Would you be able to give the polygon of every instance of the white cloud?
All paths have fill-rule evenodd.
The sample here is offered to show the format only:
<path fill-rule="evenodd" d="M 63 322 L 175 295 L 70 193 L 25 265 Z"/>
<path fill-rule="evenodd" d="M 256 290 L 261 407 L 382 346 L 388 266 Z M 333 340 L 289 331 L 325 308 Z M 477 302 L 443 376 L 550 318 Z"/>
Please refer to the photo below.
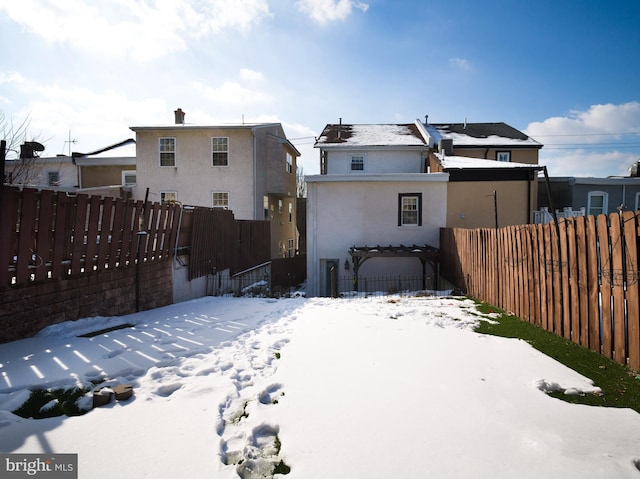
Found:
<path fill-rule="evenodd" d="M 219 105 L 229 105 L 244 106 L 258 104 L 266 104 L 273 103 L 274 99 L 270 94 L 248 88 L 237 82 L 226 81 L 217 87 L 211 87 L 198 82 L 193 82 L 194 88 L 202 93 L 204 97 Z"/>
<path fill-rule="evenodd" d="M 9 0 L 0 0 L 0 8 L 15 22 L 52 43 L 66 43 L 99 55 L 118 56 L 130 56 L 137 60 L 144 60 L 158 58 L 172 52 L 185 50 L 189 39 L 217 33 L 227 29 L 247 32 L 263 18 L 270 15 L 267 0 L 157 0 L 152 3 L 140 0 L 106 0 L 94 3 L 87 0 L 23 0 L 16 2 Z"/>
<path fill-rule="evenodd" d="M 545 145 L 540 154 L 540 163 L 547 166 L 550 175 L 555 176 L 601 177 L 614 176 L 628 176 L 630 166 L 640 159 L 640 103 L 635 101 L 622 104 L 596 104 L 585 110 L 572 110 L 566 116 L 549 118 L 543 121 L 529 124 L 524 132 Z"/>
<path fill-rule="evenodd" d="M 256 82 L 260 81 L 264 79 L 264 75 L 260 72 L 255 71 L 248 69 L 244 68 L 240 70 L 240 76 L 241 80 L 249 82 Z"/>
<path fill-rule="evenodd" d="M 456 57 L 454 58 L 449 59 L 449 64 L 453 67 L 459 70 L 465 71 L 469 71 L 472 69 L 471 64 L 468 60 L 462 58 Z"/>
<path fill-rule="evenodd" d="M 296 2 L 300 11 L 308 15 L 314 20 L 319 23 L 325 23 L 338 20 L 343 20 L 350 15 L 354 7 L 366 12 L 370 8 L 368 4 L 355 0 L 299 0 Z"/>

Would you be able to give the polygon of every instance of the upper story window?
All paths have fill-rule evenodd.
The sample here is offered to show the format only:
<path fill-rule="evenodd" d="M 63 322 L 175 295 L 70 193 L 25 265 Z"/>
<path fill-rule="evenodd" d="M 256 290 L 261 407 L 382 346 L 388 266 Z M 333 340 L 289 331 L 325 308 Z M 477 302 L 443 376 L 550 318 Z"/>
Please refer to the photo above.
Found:
<path fill-rule="evenodd" d="M 228 166 L 228 156 L 229 148 L 228 150 L 229 141 L 228 137 L 212 137 L 212 166 Z"/>
<path fill-rule="evenodd" d="M 58 171 L 48 171 L 47 173 L 47 177 L 48 185 L 51 186 L 59 186 L 60 184 L 60 175 Z"/>
<path fill-rule="evenodd" d="M 213 192 L 213 200 L 212 204 L 214 208 L 219 208 L 228 209 L 229 205 L 229 192 Z"/>
<path fill-rule="evenodd" d="M 289 173 L 293 173 L 293 157 L 290 153 L 286 152 L 286 171 Z"/>
<path fill-rule="evenodd" d="M 293 203 L 288 203 L 288 208 L 289 220 L 290 224 L 292 222 L 293 214 Z"/>
<path fill-rule="evenodd" d="M 136 170 L 125 170 L 123 171 L 122 172 L 122 185 L 125 186 L 132 186 L 136 185 Z"/>
<path fill-rule="evenodd" d="M 412 193 L 410 194 L 399 194 L 398 205 L 398 226 L 422 226 L 422 193 Z"/>
<path fill-rule="evenodd" d="M 176 149 L 176 142 L 175 138 L 160 138 L 159 141 L 160 166 L 176 167 L 176 159 L 175 155 Z"/>
<path fill-rule="evenodd" d="M 496 159 L 497 161 L 506 162 L 510 162 L 511 160 L 511 152 L 509 151 L 497 151 L 496 154 Z"/>
<path fill-rule="evenodd" d="M 160 192 L 160 198 L 162 203 L 168 202 L 171 203 L 175 203 L 177 200 L 177 192 L 175 191 L 164 191 Z"/>
<path fill-rule="evenodd" d="M 587 210 L 589 215 L 607 214 L 608 210 L 608 195 L 606 192 L 598 191 L 588 192 L 588 199 Z"/>
<path fill-rule="evenodd" d="M 640 208 L 640 193 L 636 193 L 635 198 L 635 211 L 638 211 Z"/>
<path fill-rule="evenodd" d="M 351 172 L 363 172 L 364 170 L 364 155 L 352 155 L 351 158 Z"/>

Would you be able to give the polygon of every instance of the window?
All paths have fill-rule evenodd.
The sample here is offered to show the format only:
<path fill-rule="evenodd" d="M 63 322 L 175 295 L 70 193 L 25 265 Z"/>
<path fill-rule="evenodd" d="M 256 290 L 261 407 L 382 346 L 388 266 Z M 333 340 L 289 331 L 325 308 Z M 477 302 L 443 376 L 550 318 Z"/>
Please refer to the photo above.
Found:
<path fill-rule="evenodd" d="M 294 203 L 289 203 L 288 206 L 289 220 L 290 224 L 292 222 L 293 204 Z"/>
<path fill-rule="evenodd" d="M 219 208 L 228 209 L 229 205 L 229 192 L 213 192 L 213 208 Z"/>
<path fill-rule="evenodd" d="M 587 206 L 588 214 L 591 215 L 607 214 L 608 210 L 608 194 L 604 192 L 598 191 L 588 192 L 588 204 Z"/>
<path fill-rule="evenodd" d="M 122 171 L 122 185 L 125 186 L 132 186 L 136 185 L 136 170 L 124 170 L 126 171 Z"/>
<path fill-rule="evenodd" d="M 502 162 L 510 162 L 510 151 L 497 151 L 496 154 L 496 160 Z"/>
<path fill-rule="evenodd" d="M 289 153 L 287 151 L 286 156 L 286 171 L 289 173 L 293 173 L 293 156 Z"/>
<path fill-rule="evenodd" d="M 640 208 L 640 193 L 636 193 L 635 198 L 635 211 L 638 211 Z"/>
<path fill-rule="evenodd" d="M 398 226 L 422 226 L 422 216 L 421 212 L 422 206 L 422 193 L 413 193 L 409 194 L 399 194 L 398 219 Z"/>
<path fill-rule="evenodd" d="M 281 215 L 283 212 L 283 202 L 280 198 L 278 201 L 278 213 Z"/>
<path fill-rule="evenodd" d="M 294 257 L 295 253 L 294 243 L 294 239 L 288 239 L 288 245 L 287 252 L 287 256 L 290 258 Z"/>
<path fill-rule="evenodd" d="M 269 218 L 269 200 L 268 196 L 263 196 L 263 202 L 264 216 L 264 220 L 268 220 Z"/>
<path fill-rule="evenodd" d="M 212 137 L 212 166 L 228 166 L 228 137 Z"/>
<path fill-rule="evenodd" d="M 175 154 L 176 148 L 176 142 L 175 138 L 159 138 L 160 166 L 175 167 L 176 165 L 176 159 Z"/>
<path fill-rule="evenodd" d="M 48 185 L 51 186 L 59 186 L 60 182 L 60 176 L 58 171 L 48 171 L 47 174 Z"/>
<path fill-rule="evenodd" d="M 353 155 L 351 158 L 351 171 L 354 172 L 363 172 L 364 170 L 364 156 L 362 155 Z"/>
<path fill-rule="evenodd" d="M 161 202 L 163 203 L 167 202 L 169 203 L 173 203 L 177 201 L 177 192 L 175 191 L 164 191 L 160 193 Z"/>

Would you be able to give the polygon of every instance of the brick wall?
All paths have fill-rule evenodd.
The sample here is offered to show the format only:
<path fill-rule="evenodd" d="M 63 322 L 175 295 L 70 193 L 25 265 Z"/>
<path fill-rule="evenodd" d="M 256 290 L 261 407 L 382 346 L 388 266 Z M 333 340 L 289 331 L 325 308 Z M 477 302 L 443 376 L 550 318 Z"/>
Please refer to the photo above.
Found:
<path fill-rule="evenodd" d="M 32 336 L 44 327 L 61 322 L 88 317 L 125 315 L 136 311 L 136 268 L 132 266 L 127 268 L 101 271 L 66 280 L 36 283 L 24 286 L 3 288 L 0 292 L 0 342 L 7 342 Z M 140 266 L 140 310 L 146 310 L 172 304 L 172 260 L 167 260 L 144 262 Z"/>

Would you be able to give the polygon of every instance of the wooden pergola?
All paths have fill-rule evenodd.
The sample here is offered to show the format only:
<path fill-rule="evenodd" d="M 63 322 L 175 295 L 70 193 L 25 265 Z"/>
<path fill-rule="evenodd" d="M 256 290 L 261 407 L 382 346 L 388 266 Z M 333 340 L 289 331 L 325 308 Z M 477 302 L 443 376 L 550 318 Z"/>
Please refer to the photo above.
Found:
<path fill-rule="evenodd" d="M 354 277 L 353 279 L 355 291 L 358 291 L 358 276 L 359 270 L 363 263 L 368 260 L 374 258 L 404 258 L 408 257 L 417 258 L 422 262 L 422 288 L 426 290 L 426 264 L 429 263 L 432 267 L 437 277 L 440 254 L 439 249 L 426 244 L 407 246 L 403 245 L 395 246 L 390 245 L 388 246 L 352 246 L 348 252 L 352 258 L 354 270 Z"/>

